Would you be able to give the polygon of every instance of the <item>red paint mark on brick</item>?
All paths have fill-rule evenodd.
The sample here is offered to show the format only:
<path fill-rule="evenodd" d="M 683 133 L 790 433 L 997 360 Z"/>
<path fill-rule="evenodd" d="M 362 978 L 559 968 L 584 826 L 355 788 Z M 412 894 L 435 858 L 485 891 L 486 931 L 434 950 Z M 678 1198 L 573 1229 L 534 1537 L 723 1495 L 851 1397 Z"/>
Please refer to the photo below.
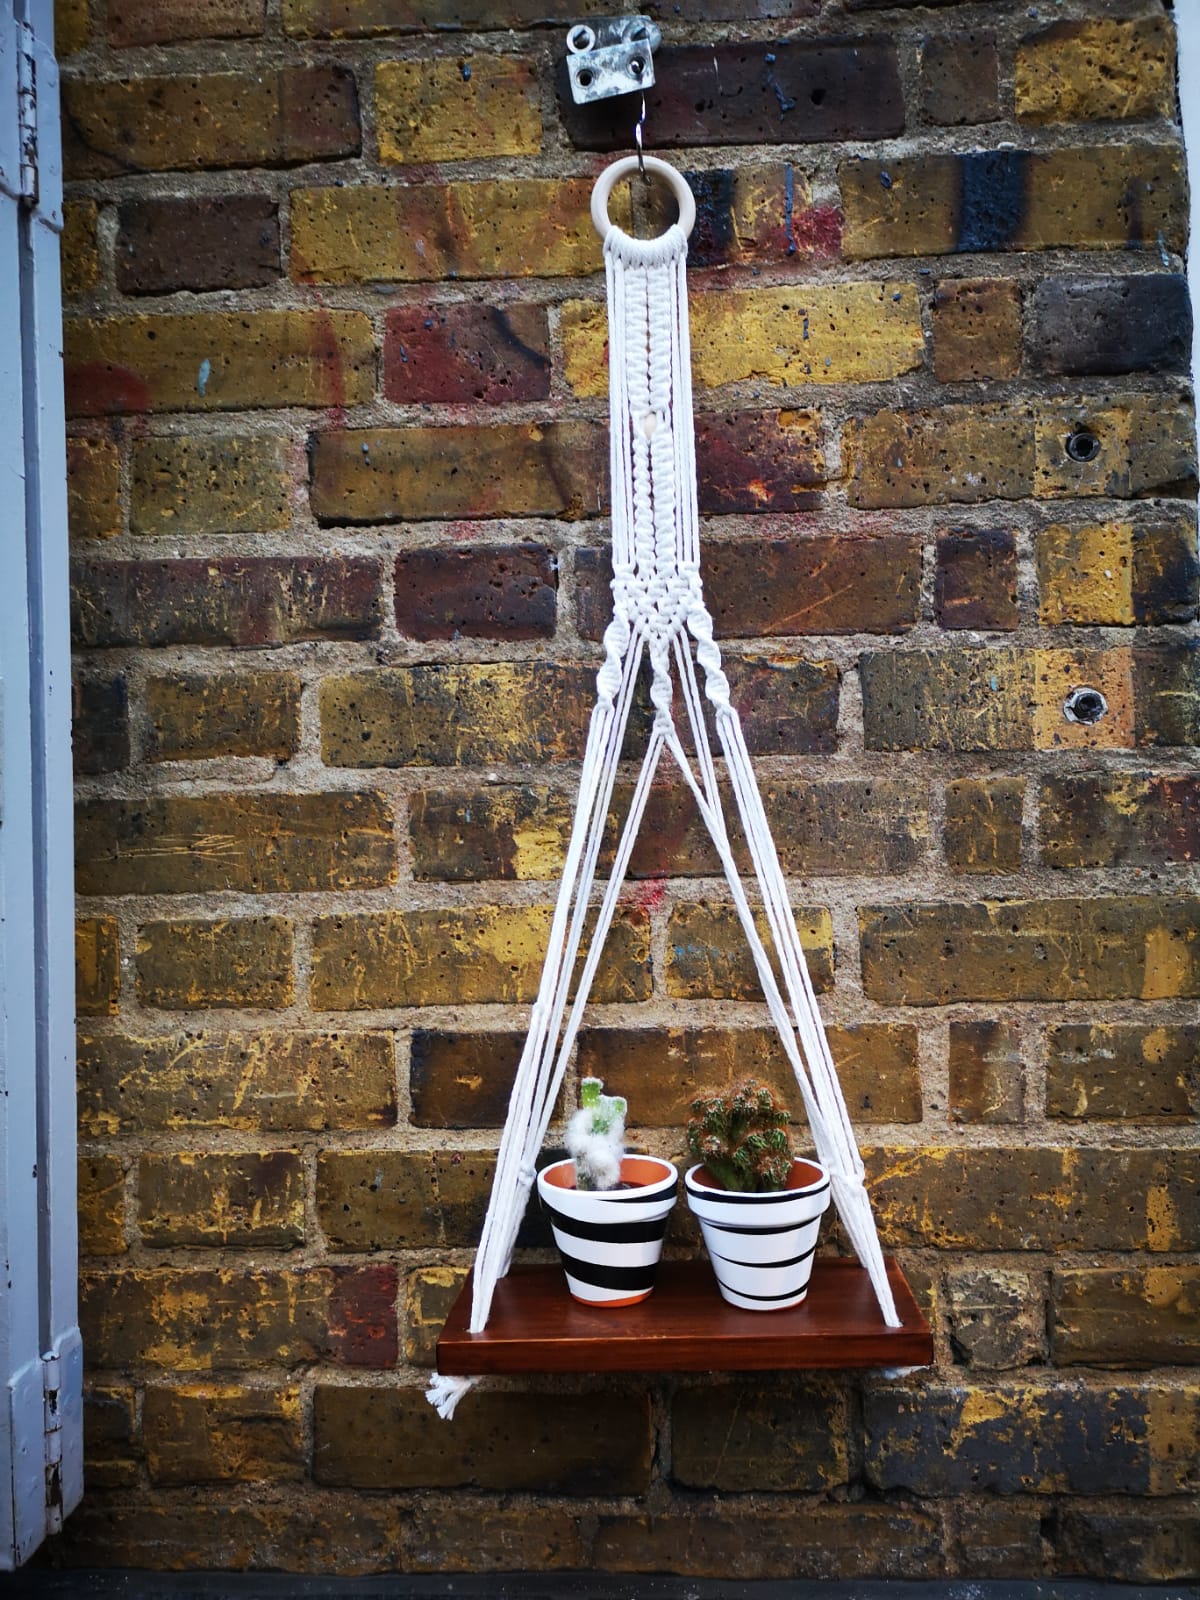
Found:
<path fill-rule="evenodd" d="M 100 362 L 94 362 L 68 367 L 65 382 L 68 412 L 77 415 L 101 415 L 115 411 L 145 412 L 150 409 L 150 387 L 141 375 L 131 369 Z"/>
<path fill-rule="evenodd" d="M 394 1366 L 398 1356 L 398 1335 L 396 1305 L 398 1289 L 398 1270 L 390 1264 L 336 1271 L 330 1294 L 328 1339 L 331 1354 L 346 1364 L 380 1369 Z"/>

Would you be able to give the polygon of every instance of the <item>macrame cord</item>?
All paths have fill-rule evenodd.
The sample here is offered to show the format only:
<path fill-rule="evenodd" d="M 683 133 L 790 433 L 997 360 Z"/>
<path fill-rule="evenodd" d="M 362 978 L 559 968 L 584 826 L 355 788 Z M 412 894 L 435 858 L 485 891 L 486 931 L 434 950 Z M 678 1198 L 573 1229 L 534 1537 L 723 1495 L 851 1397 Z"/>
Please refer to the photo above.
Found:
<path fill-rule="evenodd" d="M 829 1169 L 833 1199 L 859 1260 L 867 1270 L 886 1325 L 900 1327 L 864 1183 L 864 1170 L 822 1023 L 769 826 L 702 592 L 686 281 L 687 234 L 676 223 L 655 240 L 638 240 L 610 225 L 603 243 L 608 296 L 613 617 L 607 627 L 569 845 L 539 988 L 513 1087 L 474 1271 L 470 1332 L 485 1328 L 497 1280 L 507 1273 L 542 1148 L 662 753 L 668 749 L 693 796 L 719 856 L 770 1014 L 798 1084 L 819 1160 Z M 568 996 L 589 915 L 591 893 L 639 670 L 648 656 L 654 721 L 569 1013 Z M 782 993 L 734 861 L 697 674 L 703 668 L 704 685 L 782 978 Z M 427 1397 L 445 1419 L 477 1379 L 438 1374 L 430 1382 Z M 695 754 L 694 765 L 680 739 L 673 713 L 672 666 L 676 671 Z"/>

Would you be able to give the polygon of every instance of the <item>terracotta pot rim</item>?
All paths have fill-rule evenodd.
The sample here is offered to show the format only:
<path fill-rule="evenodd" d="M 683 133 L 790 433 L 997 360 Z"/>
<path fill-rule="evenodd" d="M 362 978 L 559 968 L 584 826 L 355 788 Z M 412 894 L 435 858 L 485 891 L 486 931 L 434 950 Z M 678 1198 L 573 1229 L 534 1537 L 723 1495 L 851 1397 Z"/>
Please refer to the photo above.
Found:
<path fill-rule="evenodd" d="M 817 1162 L 805 1157 L 795 1156 L 793 1160 L 788 1183 L 783 1189 L 758 1192 L 728 1190 L 719 1185 L 702 1162 L 689 1167 L 684 1176 L 685 1188 L 705 1198 L 722 1199 L 731 1203 L 762 1203 L 817 1193 L 830 1182 L 828 1170 Z M 795 1181 L 804 1169 L 814 1175 L 806 1181 Z"/>
<path fill-rule="evenodd" d="M 636 1193 L 650 1194 L 678 1182 L 679 1173 L 672 1163 L 662 1158 L 646 1155 L 626 1155 L 621 1162 L 622 1181 L 634 1183 L 633 1190 L 579 1190 L 574 1181 L 574 1162 L 570 1157 L 554 1163 L 538 1172 L 538 1186 L 603 1202 L 607 1200 L 619 1201 L 632 1199 Z M 656 1176 L 638 1176 L 636 1169 L 640 1166 L 650 1166 L 657 1169 Z M 571 1178 L 570 1182 L 561 1181 L 568 1173 Z"/>

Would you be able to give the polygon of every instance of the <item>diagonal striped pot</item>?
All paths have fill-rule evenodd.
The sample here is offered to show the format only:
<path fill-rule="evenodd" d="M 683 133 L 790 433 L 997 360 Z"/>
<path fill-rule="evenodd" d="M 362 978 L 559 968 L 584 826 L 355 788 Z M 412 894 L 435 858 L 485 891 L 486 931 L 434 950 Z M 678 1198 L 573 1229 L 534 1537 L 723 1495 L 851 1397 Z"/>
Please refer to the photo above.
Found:
<path fill-rule="evenodd" d="M 732 1305 L 756 1311 L 783 1309 L 800 1304 L 806 1296 L 822 1216 L 830 1201 L 829 1174 L 819 1164 L 796 1158 L 785 1190 L 762 1193 L 732 1192 L 718 1187 L 702 1164 L 688 1169 L 684 1180 L 689 1208 L 698 1218 L 723 1298 Z"/>
<path fill-rule="evenodd" d="M 574 1164 L 569 1160 L 558 1162 L 538 1173 L 538 1194 L 550 1213 L 552 1226 L 572 1297 L 588 1305 L 614 1308 L 638 1303 L 652 1292 L 669 1214 L 678 1193 L 678 1172 L 670 1162 L 649 1156 L 625 1156 L 621 1165 L 621 1181 L 638 1185 L 632 1189 L 604 1191 L 576 1190 Z"/>

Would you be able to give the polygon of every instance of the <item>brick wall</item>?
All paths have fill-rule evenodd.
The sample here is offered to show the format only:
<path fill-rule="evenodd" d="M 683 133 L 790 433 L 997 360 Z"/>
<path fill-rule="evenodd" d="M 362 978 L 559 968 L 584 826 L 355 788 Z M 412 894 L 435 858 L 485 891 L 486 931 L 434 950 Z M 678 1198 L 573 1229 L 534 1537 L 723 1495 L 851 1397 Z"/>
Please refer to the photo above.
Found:
<path fill-rule="evenodd" d="M 708 586 L 867 1161 L 880 1223 L 931 1313 L 938 1365 L 911 1377 L 539 1381 L 480 1391 L 448 1429 L 421 1399 L 436 1330 L 470 1257 L 560 867 L 607 598 L 604 321 L 588 190 L 633 116 L 562 108 L 554 88 L 563 35 L 528 1 L 64 0 L 61 21 L 69 173 L 67 355 L 78 665 L 80 1080 L 89 1492 L 59 1551 L 72 1563 L 341 1571 L 585 1567 L 744 1576 L 1085 1574 L 1147 1581 L 1199 1569 L 1195 999 L 1200 993 L 1194 433 L 1187 368 L 1184 181 L 1170 14 L 1157 0 L 1068 0 L 1049 27 L 1021 0 L 915 8 L 882 0 L 690 0 L 668 7 L 647 139 L 689 169 L 701 203 L 691 277 Z M 673 1156 L 691 1086 L 747 1068 L 780 1073 L 710 850 L 678 790 L 662 790 L 604 964 L 579 1061 L 631 1096 L 639 1141 Z M 1068 722 L 1062 702 L 1078 686 L 1104 694 L 1102 720 Z"/>

